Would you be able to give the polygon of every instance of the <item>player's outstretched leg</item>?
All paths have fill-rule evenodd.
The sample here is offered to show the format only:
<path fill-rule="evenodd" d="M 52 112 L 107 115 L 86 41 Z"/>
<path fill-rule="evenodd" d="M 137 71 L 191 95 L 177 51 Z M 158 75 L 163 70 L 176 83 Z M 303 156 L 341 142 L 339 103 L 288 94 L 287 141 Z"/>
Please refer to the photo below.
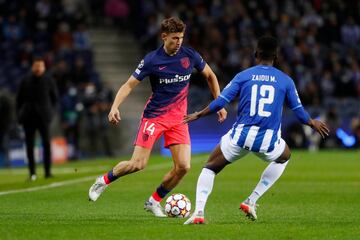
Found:
<path fill-rule="evenodd" d="M 257 205 L 256 203 L 259 198 L 278 180 L 283 173 L 288 163 L 288 159 L 290 158 L 290 150 L 286 144 L 285 149 L 281 156 L 275 161 L 270 163 L 264 171 L 261 176 L 260 180 L 251 195 L 244 202 L 240 204 L 240 208 L 246 215 L 249 219 L 253 220 L 257 219 L 256 209 Z"/>
<path fill-rule="evenodd" d="M 273 185 L 282 174 L 288 162 L 282 163 L 271 162 L 268 166 L 264 171 L 261 177 L 259 182 L 247 200 L 240 204 L 240 209 L 245 213 L 248 218 L 252 220 L 256 220 L 257 219 L 256 210 L 256 203 L 259 198 Z"/>
<path fill-rule="evenodd" d="M 207 200 L 212 191 L 215 178 L 216 174 L 217 174 L 227 165 L 231 163 L 226 160 L 221 150 L 220 145 L 218 145 L 213 151 L 210 156 L 198 179 L 196 191 L 196 204 L 194 213 L 192 215 L 184 224 L 201 224 L 205 222 L 204 213 Z"/>
<path fill-rule="evenodd" d="M 144 204 L 144 209 L 154 214 L 154 216 L 159 217 L 166 217 L 166 215 L 163 210 L 163 209 L 160 204 L 161 200 L 171 191 L 167 189 L 161 184 L 157 189 Z"/>
<path fill-rule="evenodd" d="M 145 203 L 143 208 L 148 211 L 153 213 L 157 217 L 166 217 L 160 204 L 162 200 L 170 191 L 176 187 L 189 170 L 190 166 L 191 152 L 189 144 L 175 144 L 169 146 L 172 156 L 174 164 L 173 168 L 165 175 L 161 184 Z"/>
<path fill-rule="evenodd" d="M 89 200 L 92 201 L 96 201 L 107 187 L 111 182 L 115 181 L 119 177 L 114 175 L 113 170 L 110 170 L 109 172 L 102 176 L 100 176 L 96 179 L 94 184 L 90 187 L 89 192 Z"/>
<path fill-rule="evenodd" d="M 194 212 L 188 220 L 184 223 L 185 225 L 190 224 L 201 224 L 205 222 L 204 215 L 204 211 L 207 200 L 212 191 L 215 177 L 215 172 L 207 168 L 203 168 L 201 173 L 199 176 L 197 184 L 196 193 L 196 203 Z"/>
<path fill-rule="evenodd" d="M 119 178 L 119 177 L 139 171 L 145 168 L 148 161 L 150 155 L 151 149 L 141 148 L 143 147 L 136 146 L 133 153 L 131 160 L 119 162 L 114 168 L 107 173 L 102 176 L 99 176 L 89 190 L 89 201 L 96 201 L 106 188 L 111 183 Z"/>

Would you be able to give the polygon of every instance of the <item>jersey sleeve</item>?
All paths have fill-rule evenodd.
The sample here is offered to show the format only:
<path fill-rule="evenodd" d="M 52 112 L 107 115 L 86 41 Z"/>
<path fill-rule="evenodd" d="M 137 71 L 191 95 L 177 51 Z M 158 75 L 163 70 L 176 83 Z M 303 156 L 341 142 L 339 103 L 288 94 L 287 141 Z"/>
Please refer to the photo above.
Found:
<path fill-rule="evenodd" d="M 238 94 L 240 91 L 241 86 L 242 84 L 241 77 L 241 73 L 235 76 L 222 91 L 220 94 L 220 98 L 221 97 L 227 101 L 228 103 L 232 101 Z"/>
<path fill-rule="evenodd" d="M 193 50 L 193 54 L 194 68 L 196 68 L 199 72 L 203 71 L 203 70 L 205 67 L 206 63 L 201 56 L 197 51 Z"/>
<path fill-rule="evenodd" d="M 150 74 L 151 70 L 150 72 L 151 66 L 151 62 L 147 56 L 145 56 L 145 58 L 141 60 L 138 66 L 134 72 L 133 72 L 132 76 L 136 78 L 137 80 L 141 81 Z"/>
<path fill-rule="evenodd" d="M 297 91 L 294 83 L 292 79 L 291 78 L 287 86 L 286 91 L 286 100 L 288 105 L 291 110 L 295 110 L 297 108 L 303 107 L 301 102 Z"/>
<path fill-rule="evenodd" d="M 303 107 L 299 97 L 294 83 L 292 79 L 291 78 L 287 87 L 286 97 L 289 108 L 294 112 L 296 116 L 303 124 L 307 124 L 308 123 L 310 119 L 310 115 L 308 113 Z"/>

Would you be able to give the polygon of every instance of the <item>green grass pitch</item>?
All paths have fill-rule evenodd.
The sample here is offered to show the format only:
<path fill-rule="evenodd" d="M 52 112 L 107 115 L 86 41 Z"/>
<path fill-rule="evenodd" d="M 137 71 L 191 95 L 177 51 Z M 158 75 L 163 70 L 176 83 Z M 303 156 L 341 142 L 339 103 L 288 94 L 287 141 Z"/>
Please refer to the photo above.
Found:
<path fill-rule="evenodd" d="M 205 225 L 183 226 L 184 219 L 176 219 L 170 218 L 158 219 L 143 210 L 143 204 L 145 200 L 159 184 L 163 176 L 171 167 L 171 159 L 152 155 L 148 167 L 144 171 L 124 177 L 111 185 L 95 203 L 89 202 L 87 196 L 89 187 L 93 183 L 95 176 L 110 169 L 118 161 L 98 159 L 54 166 L 54 179 L 44 181 L 42 167 L 38 166 L 39 179 L 35 182 L 27 182 L 27 169 L 0 169 L 0 239 L 72 239 L 168 239 L 326 239 L 360 239 L 360 151 L 329 151 L 314 153 L 294 151 L 290 162 L 282 177 L 258 202 L 258 221 L 254 222 L 248 220 L 238 209 L 239 203 L 246 198 L 255 186 L 266 164 L 252 155 L 248 156 L 229 166 L 216 177 L 214 188 L 207 205 Z M 194 155 L 192 161 L 192 169 L 177 188 L 173 192 L 185 193 L 195 205 L 195 189 L 198 175 L 208 155 Z M 21 189 L 31 189 L 26 192 Z"/>

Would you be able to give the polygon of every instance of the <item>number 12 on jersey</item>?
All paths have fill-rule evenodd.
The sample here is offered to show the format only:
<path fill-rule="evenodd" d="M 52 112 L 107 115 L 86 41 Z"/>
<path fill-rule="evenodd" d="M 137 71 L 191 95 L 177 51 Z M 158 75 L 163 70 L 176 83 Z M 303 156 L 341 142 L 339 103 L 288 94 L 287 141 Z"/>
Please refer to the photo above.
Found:
<path fill-rule="evenodd" d="M 269 117 L 271 114 L 271 112 L 267 111 L 264 110 L 265 104 L 272 104 L 274 100 L 274 96 L 275 90 L 273 86 L 271 85 L 260 85 L 260 87 L 258 86 L 259 85 L 255 84 L 251 87 L 251 93 L 250 112 L 250 116 L 255 116 L 253 115 L 257 114 L 262 117 Z M 258 99 L 258 90 L 260 88 L 260 92 L 260 96 Z"/>

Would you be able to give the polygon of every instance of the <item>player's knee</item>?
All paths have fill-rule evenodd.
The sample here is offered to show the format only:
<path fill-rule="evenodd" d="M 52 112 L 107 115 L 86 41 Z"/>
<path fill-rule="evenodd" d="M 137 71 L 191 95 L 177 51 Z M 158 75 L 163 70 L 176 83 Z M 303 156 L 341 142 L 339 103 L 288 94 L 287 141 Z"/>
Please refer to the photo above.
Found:
<path fill-rule="evenodd" d="M 189 172 L 190 168 L 191 168 L 190 164 L 182 164 L 177 166 L 176 166 L 175 170 L 177 175 L 183 176 L 184 175 L 188 172 Z"/>
<path fill-rule="evenodd" d="M 230 164 L 230 162 L 224 159 L 225 160 L 212 161 L 208 161 L 206 165 L 204 167 L 208 169 L 213 171 L 216 175 L 217 174 L 222 171 L 222 169 L 229 164 Z"/>
<path fill-rule="evenodd" d="M 208 164 L 207 164 L 203 167 L 206 168 L 212 171 L 216 174 L 218 174 L 224 167 L 225 166 L 220 166 Z"/>
<path fill-rule="evenodd" d="M 291 156 L 291 152 L 290 149 L 286 143 L 285 146 L 285 147 L 283 152 L 279 158 L 274 161 L 277 163 L 281 163 L 281 164 L 285 163 L 289 160 Z"/>
<path fill-rule="evenodd" d="M 291 152 L 289 151 L 287 151 L 283 153 L 275 162 L 280 163 L 282 164 L 287 162 L 290 158 L 291 156 Z"/>

